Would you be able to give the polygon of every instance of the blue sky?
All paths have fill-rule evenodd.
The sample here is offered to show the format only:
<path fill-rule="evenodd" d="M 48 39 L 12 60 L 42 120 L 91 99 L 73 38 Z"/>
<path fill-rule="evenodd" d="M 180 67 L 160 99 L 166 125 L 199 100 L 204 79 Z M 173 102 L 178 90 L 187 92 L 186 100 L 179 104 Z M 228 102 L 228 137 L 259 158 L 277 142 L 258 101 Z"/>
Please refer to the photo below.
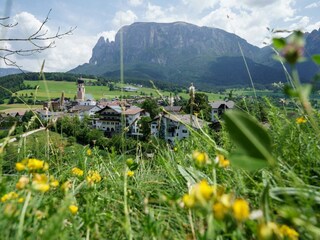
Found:
<path fill-rule="evenodd" d="M 108 37 L 111 41 L 121 26 L 130 24 L 137 21 L 150 22 L 164 22 L 185 21 L 200 26 L 217 27 L 236 34 L 245 39 L 251 44 L 261 47 L 271 36 L 267 28 L 312 31 L 320 28 L 320 14 L 316 14 L 320 11 L 320 1 L 302 0 L 184 0 L 95 0 L 88 1 L 82 0 L 0 0 L 0 17 L 10 16 L 10 20 L 19 23 L 16 28 L 5 31 L 0 31 L 0 38 L 12 36 L 26 36 L 37 28 L 51 9 L 50 18 L 46 26 L 48 33 L 54 34 L 60 26 L 61 31 L 66 31 L 71 27 L 77 27 L 73 34 L 56 41 L 56 47 L 36 55 L 25 57 L 13 57 L 23 69 L 39 71 L 43 60 L 46 60 L 45 71 L 67 71 L 90 60 L 92 49 L 100 36 Z M 25 45 L 8 42 L 5 46 L 13 48 L 20 47 L 25 47 Z M 5 67 L 2 62 L 0 67 Z"/>

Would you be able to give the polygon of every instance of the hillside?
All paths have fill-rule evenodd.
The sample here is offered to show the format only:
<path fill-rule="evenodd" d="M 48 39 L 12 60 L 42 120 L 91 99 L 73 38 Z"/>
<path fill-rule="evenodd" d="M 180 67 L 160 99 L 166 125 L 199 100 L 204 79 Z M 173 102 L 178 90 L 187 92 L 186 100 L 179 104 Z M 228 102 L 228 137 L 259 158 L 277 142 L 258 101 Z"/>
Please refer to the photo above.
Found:
<path fill-rule="evenodd" d="M 250 84 L 249 76 L 239 47 L 240 45 L 252 76 L 255 83 L 264 85 L 280 81 L 286 81 L 280 64 L 272 60 L 272 52 L 270 47 L 260 49 L 234 34 L 216 28 L 202 27 L 182 22 L 168 23 L 144 23 L 140 22 L 121 28 L 116 35 L 115 41 L 111 42 L 101 37 L 93 49 L 89 62 L 69 71 L 73 73 L 94 74 L 110 77 L 119 76 L 120 56 L 120 34 L 123 33 L 123 51 L 124 71 L 126 79 L 143 79 L 176 83 L 177 84 L 188 85 L 192 82 L 196 82 L 201 89 L 213 88 L 217 86 L 244 86 Z M 307 46 L 318 52 L 319 31 L 315 31 L 307 35 Z M 308 67 L 305 81 L 309 81 L 317 69 Z"/>

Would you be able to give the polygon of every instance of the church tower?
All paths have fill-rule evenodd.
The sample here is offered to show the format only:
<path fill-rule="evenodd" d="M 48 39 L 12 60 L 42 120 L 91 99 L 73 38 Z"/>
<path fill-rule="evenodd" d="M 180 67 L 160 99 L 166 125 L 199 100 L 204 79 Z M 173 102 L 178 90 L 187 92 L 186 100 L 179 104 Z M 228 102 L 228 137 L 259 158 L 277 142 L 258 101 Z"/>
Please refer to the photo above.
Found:
<path fill-rule="evenodd" d="M 84 80 L 80 77 L 77 81 L 77 101 L 84 101 L 85 93 Z"/>

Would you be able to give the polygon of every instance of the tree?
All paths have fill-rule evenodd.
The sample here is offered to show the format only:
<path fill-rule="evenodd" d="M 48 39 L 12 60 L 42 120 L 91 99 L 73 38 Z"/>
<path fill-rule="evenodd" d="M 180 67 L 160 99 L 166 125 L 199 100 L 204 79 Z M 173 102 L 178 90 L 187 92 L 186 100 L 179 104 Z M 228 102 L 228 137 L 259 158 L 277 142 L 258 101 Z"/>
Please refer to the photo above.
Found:
<path fill-rule="evenodd" d="M 45 25 L 47 24 L 51 10 L 50 9 L 45 19 L 41 23 L 39 27 L 35 32 L 30 34 L 31 35 L 24 36 L 17 38 L 0 38 L 0 42 L 6 43 L 15 42 L 28 42 L 30 46 L 24 49 L 12 47 L 12 44 L 0 44 L 0 59 L 2 59 L 6 65 L 20 68 L 16 62 L 11 58 L 15 55 L 29 56 L 43 51 L 47 49 L 55 47 L 55 40 L 67 35 L 71 35 L 75 29 L 75 27 L 71 28 L 67 31 L 61 33 L 59 27 L 56 33 L 52 35 L 48 34 L 48 30 L 45 30 Z M 6 17 L 0 18 L 0 32 L 9 32 L 15 28 L 19 24 L 16 22 L 10 23 L 10 16 Z"/>
<path fill-rule="evenodd" d="M 208 96 L 206 94 L 197 92 L 196 91 L 195 96 L 193 110 L 194 113 L 198 113 L 198 115 L 199 117 L 205 119 L 203 120 L 210 121 L 211 119 L 211 107 L 209 104 Z M 184 110 L 186 113 L 190 113 L 190 99 Z"/>
<path fill-rule="evenodd" d="M 143 102 L 141 107 L 145 110 L 150 113 L 150 117 L 153 119 L 160 111 L 159 107 L 156 100 L 152 98 L 149 98 L 147 99 Z"/>

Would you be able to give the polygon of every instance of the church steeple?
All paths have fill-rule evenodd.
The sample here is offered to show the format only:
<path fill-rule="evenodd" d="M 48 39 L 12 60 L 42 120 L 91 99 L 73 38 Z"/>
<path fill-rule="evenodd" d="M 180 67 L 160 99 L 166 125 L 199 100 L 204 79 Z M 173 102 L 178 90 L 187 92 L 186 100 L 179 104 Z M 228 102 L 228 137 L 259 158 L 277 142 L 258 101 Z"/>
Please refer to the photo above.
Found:
<path fill-rule="evenodd" d="M 85 94 L 85 90 L 84 81 L 81 76 L 77 81 L 77 100 L 80 101 L 84 101 Z"/>

